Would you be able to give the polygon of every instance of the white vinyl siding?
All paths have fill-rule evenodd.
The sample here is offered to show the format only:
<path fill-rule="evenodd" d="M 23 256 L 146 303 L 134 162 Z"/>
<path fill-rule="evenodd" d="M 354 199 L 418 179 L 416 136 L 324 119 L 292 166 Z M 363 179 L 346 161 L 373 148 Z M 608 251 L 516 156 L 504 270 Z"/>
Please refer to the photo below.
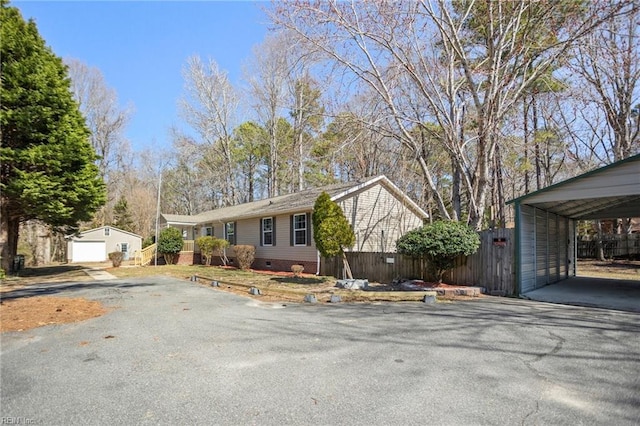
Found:
<path fill-rule="evenodd" d="M 381 185 L 376 185 L 368 189 L 338 202 L 344 212 L 347 219 L 352 226 L 356 237 L 356 242 L 352 250 L 368 252 L 396 252 L 395 242 L 408 231 L 422 226 L 422 219 L 418 216 L 385 188 Z"/>
<path fill-rule="evenodd" d="M 260 245 L 261 227 L 261 218 L 256 218 L 240 220 L 236 222 L 236 236 L 237 244 L 241 244 L 252 245 L 256 247 L 256 252 L 255 257 L 259 259 L 274 260 L 287 260 L 303 262 L 315 262 L 317 259 L 317 253 L 312 238 L 309 245 L 303 246 L 294 246 L 289 244 L 290 240 L 290 227 L 291 215 L 279 215 L 273 216 L 274 232 L 274 239 L 275 245 L 269 246 Z M 234 257 L 233 247 L 228 247 L 227 252 L 228 257 Z M 216 236 L 223 238 L 222 231 L 218 231 L 220 227 L 215 230 L 221 234 Z"/>

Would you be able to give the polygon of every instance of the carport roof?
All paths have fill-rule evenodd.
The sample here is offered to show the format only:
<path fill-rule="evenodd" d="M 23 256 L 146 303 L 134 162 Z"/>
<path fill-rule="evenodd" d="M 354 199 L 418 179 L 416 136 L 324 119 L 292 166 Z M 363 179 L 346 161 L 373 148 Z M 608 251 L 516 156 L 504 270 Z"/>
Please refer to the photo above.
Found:
<path fill-rule="evenodd" d="M 513 203 L 531 206 L 572 219 L 609 219 L 625 217 L 640 217 L 640 154 L 639 154 L 553 185 L 509 201 L 507 205 Z"/>

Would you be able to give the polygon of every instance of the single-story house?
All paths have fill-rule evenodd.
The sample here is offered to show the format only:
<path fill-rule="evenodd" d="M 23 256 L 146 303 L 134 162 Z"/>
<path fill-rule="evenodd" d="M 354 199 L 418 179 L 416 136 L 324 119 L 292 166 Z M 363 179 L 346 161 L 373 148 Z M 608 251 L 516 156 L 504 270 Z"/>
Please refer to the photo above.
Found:
<path fill-rule="evenodd" d="M 123 253 L 125 261 L 133 257 L 135 252 L 142 249 L 142 237 L 136 234 L 119 229 L 112 226 L 104 226 L 81 232 L 78 234 L 67 237 L 67 256 L 68 262 L 78 263 L 79 262 L 102 262 L 108 260 L 108 254 L 112 252 L 119 251 Z"/>
<path fill-rule="evenodd" d="M 313 239 L 311 217 L 316 198 L 324 191 L 328 193 L 333 201 L 340 205 L 354 230 L 356 241 L 352 250 L 364 252 L 395 252 L 395 241 L 407 232 L 421 226 L 428 217 L 427 213 L 422 209 L 385 176 L 379 176 L 361 181 L 336 184 L 238 205 L 213 210 L 194 215 L 183 215 L 161 214 L 160 227 L 175 227 L 181 229 L 185 240 L 194 240 L 198 237 L 209 235 L 228 240 L 231 245 L 227 250 L 227 257 L 234 262 L 233 244 L 252 245 L 257 248 L 253 268 L 289 271 L 292 264 L 302 264 L 307 272 L 319 272 L 320 256 Z M 196 255 L 190 259 L 181 259 L 179 263 L 200 262 L 197 245 L 193 249 Z"/>

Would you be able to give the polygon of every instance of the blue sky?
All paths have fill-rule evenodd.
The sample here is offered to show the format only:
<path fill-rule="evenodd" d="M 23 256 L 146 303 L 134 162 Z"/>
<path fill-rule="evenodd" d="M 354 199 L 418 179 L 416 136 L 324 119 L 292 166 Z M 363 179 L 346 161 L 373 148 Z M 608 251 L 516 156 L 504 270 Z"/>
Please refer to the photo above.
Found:
<path fill-rule="evenodd" d="M 177 101 L 181 96 L 184 83 L 182 71 L 188 57 L 197 54 L 204 58 L 211 57 L 228 72 L 233 84 L 239 83 L 243 64 L 251 55 L 253 47 L 262 41 L 268 30 L 267 18 L 261 8 L 269 5 L 263 2 L 213 1 L 167 2 L 163 1 L 114 2 L 74 1 L 63 2 L 13 1 L 12 5 L 20 9 L 25 19 L 34 18 L 40 33 L 56 55 L 65 58 L 74 58 L 101 70 L 108 85 L 116 90 L 122 107 L 132 104 L 134 112 L 126 133 L 134 151 L 151 147 L 165 149 L 170 148 L 169 127 L 182 124 L 177 108 Z"/>

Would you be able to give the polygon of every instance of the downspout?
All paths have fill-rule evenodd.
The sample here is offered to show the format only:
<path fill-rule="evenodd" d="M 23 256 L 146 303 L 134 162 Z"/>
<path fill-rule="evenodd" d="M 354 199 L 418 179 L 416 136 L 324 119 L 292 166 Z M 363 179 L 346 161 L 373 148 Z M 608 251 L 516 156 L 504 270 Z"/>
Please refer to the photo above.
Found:
<path fill-rule="evenodd" d="M 319 276 L 320 274 L 320 268 L 321 256 L 319 251 L 317 250 L 316 249 L 317 257 L 317 267 L 316 276 Z"/>

